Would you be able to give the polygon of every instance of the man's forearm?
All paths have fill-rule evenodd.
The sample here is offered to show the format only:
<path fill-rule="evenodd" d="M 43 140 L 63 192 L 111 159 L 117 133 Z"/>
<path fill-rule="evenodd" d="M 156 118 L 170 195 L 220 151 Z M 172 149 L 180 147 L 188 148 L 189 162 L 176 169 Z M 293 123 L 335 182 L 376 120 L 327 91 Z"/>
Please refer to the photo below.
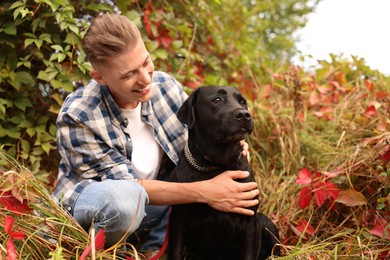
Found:
<path fill-rule="evenodd" d="M 180 183 L 170 182 L 155 180 L 139 180 L 138 182 L 143 186 L 148 194 L 150 203 L 152 205 L 172 205 L 176 204 L 199 203 L 207 203 L 201 191 L 202 182 L 184 183 Z"/>
<path fill-rule="evenodd" d="M 211 179 L 207 180 L 189 183 L 181 183 L 167 182 L 155 180 L 140 180 L 138 181 L 145 189 L 149 196 L 150 205 L 169 205 L 193 203 L 205 203 L 217 210 L 227 212 L 232 212 L 247 215 L 252 215 L 255 213 L 249 208 L 259 203 L 257 197 L 259 193 L 256 182 L 241 183 L 234 180 L 248 177 L 249 173 L 244 171 L 227 171 Z"/>

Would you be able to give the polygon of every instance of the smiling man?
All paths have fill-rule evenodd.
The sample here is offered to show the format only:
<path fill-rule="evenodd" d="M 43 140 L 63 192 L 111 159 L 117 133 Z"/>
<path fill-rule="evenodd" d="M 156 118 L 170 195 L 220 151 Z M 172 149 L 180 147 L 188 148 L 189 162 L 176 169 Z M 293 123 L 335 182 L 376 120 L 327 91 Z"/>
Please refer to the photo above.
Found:
<path fill-rule="evenodd" d="M 66 98 L 57 119 L 57 145 L 61 159 L 58 178 L 53 198 L 72 214 L 86 231 L 92 227 L 98 230 L 104 228 L 106 236 L 106 246 L 111 246 L 118 242 L 127 241 L 137 245 L 138 250 L 149 253 L 160 249 L 164 240 L 170 205 L 196 202 L 205 203 L 218 210 L 250 215 L 255 213 L 247 208 L 259 203 L 254 198 L 258 193 L 256 182 L 240 183 L 233 179 L 248 177 L 248 172 L 240 171 L 228 171 L 210 180 L 190 183 L 173 183 L 167 181 L 187 140 L 187 128 L 177 119 L 175 114 L 188 97 L 180 84 L 168 74 L 154 70 L 153 62 L 136 26 L 124 16 L 113 14 L 104 14 L 96 18 L 83 39 L 83 48 L 94 69 L 91 73 L 92 80 L 84 87 L 78 89 Z"/>

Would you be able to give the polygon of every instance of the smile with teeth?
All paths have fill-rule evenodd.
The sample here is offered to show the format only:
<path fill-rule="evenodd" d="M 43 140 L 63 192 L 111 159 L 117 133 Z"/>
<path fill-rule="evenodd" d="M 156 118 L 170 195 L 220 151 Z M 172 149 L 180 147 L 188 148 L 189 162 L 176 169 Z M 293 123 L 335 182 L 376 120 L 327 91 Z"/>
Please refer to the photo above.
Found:
<path fill-rule="evenodd" d="M 139 89 L 134 90 L 134 91 L 139 92 L 144 92 L 148 90 L 150 86 L 151 85 L 146 85 L 148 86 L 143 87 L 145 88 Z"/>

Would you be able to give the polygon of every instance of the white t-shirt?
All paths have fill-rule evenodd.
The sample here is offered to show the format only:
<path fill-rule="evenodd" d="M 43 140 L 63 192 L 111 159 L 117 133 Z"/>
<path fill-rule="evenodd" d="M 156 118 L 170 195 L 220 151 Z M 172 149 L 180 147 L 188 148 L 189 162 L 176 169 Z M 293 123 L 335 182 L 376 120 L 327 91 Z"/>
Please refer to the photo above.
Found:
<path fill-rule="evenodd" d="M 162 149 L 156 140 L 154 136 L 152 126 L 141 120 L 141 103 L 139 103 L 137 107 L 133 109 L 122 109 L 124 114 L 127 118 L 129 122 L 125 130 L 130 136 L 132 143 L 133 147 L 131 163 L 133 168 L 138 176 L 142 179 L 156 179 L 159 169 L 163 153 Z"/>

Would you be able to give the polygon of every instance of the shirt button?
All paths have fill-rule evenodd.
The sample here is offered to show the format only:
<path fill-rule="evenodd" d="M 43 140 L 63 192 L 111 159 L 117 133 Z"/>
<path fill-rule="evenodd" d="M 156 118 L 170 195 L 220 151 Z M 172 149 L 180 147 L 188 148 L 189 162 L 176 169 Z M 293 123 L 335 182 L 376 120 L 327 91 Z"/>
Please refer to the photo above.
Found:
<path fill-rule="evenodd" d="M 68 211 L 71 211 L 72 208 L 70 207 L 68 207 Z"/>
<path fill-rule="evenodd" d="M 92 180 L 90 179 L 87 181 L 90 183 L 92 183 Z"/>

